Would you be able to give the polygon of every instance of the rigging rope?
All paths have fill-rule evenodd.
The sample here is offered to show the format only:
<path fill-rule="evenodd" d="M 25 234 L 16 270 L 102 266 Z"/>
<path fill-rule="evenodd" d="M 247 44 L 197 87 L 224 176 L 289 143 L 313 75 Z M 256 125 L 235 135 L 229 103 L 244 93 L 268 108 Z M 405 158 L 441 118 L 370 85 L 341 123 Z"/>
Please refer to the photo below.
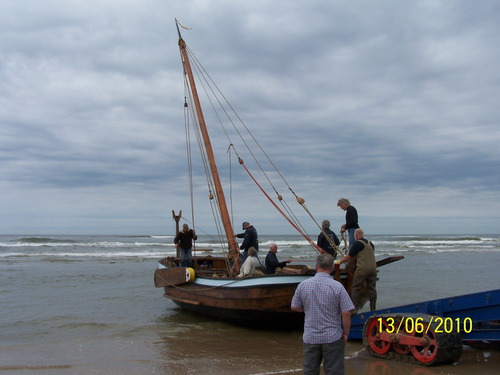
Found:
<path fill-rule="evenodd" d="M 232 185 L 232 164 L 231 149 L 233 145 L 231 144 L 230 143 L 227 150 L 229 162 L 229 178 L 230 192 L 229 197 L 230 195 L 230 209 L 231 215 L 230 213 L 231 218 L 231 222 L 234 223 L 233 209 L 233 205 L 232 192 L 233 192 Z"/>
<path fill-rule="evenodd" d="M 204 169 L 207 186 L 209 193 L 209 200 L 211 209 L 220 243 L 223 244 L 222 223 L 221 225 L 220 217 L 216 212 L 217 210 L 215 206 L 217 203 L 217 199 L 212 192 L 214 188 L 213 180 L 210 173 L 208 173 L 209 169 L 207 158 L 202 145 L 201 136 L 199 126 L 193 126 L 195 133 Z M 184 74 L 185 90 L 186 94 L 184 107 L 186 112 L 190 114 L 193 124 L 198 124 L 197 118 L 192 109 L 193 106 L 188 105 L 188 101 L 192 102 L 191 92 L 188 88 L 189 86 L 185 75 Z M 192 162 L 188 163 L 190 178 L 190 183 L 192 183 Z M 194 212 L 194 199 L 192 197 L 191 202 L 192 211 Z M 185 117 L 188 124 L 189 122 L 189 117 L 186 113 Z M 223 253 L 226 253 L 224 246 L 222 246 Z M 187 138 L 187 142 L 189 142 L 189 138 Z M 194 219 L 194 213 L 193 214 Z"/>
<path fill-rule="evenodd" d="M 223 111 L 252 157 L 265 177 L 272 187 L 278 197 L 282 197 L 270 179 L 249 145 L 244 138 L 239 130 L 235 125 L 218 96 L 212 88 L 214 87 L 231 111 L 233 113 L 261 151 L 270 164 L 280 177 L 287 187 L 297 199 L 300 199 L 295 193 L 288 182 L 282 174 L 259 142 L 238 114 L 208 73 L 199 62 L 194 54 L 188 49 L 193 61 L 195 61 L 199 73 L 198 77 L 203 77 L 202 85 L 207 93 L 203 80 L 207 85 Z M 223 124 L 221 123 L 227 138 L 232 145 L 230 138 Z M 213 108 L 213 105 L 209 95 L 208 96 Z M 217 117 L 220 119 L 217 113 Z M 218 112 L 214 109 L 216 113 Z"/>
<path fill-rule="evenodd" d="M 230 144 L 233 148 L 238 158 L 240 157 L 231 140 L 227 130 L 221 120 L 217 110 L 215 108 L 211 97 L 208 93 L 207 86 L 228 120 L 257 165 L 263 175 L 270 185 L 287 214 L 293 217 L 294 225 L 300 226 L 304 232 L 305 230 L 299 220 L 271 180 L 250 146 L 243 136 L 241 132 L 237 127 L 220 99 L 221 98 L 235 116 L 239 122 L 250 136 L 270 164 L 297 200 L 306 211 L 315 224 L 320 228 L 321 227 L 314 217 L 304 204 L 300 203 L 301 198 L 298 197 L 285 178 L 258 141 L 219 88 L 208 73 L 197 59 L 193 52 L 188 48 L 190 59 L 196 67 L 196 72 L 205 91 L 213 109 Z"/>
<path fill-rule="evenodd" d="M 189 124 L 189 117 L 187 111 L 185 109 L 184 114 L 185 129 L 186 139 L 186 148 L 188 167 L 188 175 L 190 196 L 191 214 L 192 219 L 193 223 L 193 228 L 195 223 L 194 204 L 193 180 L 192 169 L 192 159 L 191 146 L 189 141 L 190 137 Z M 196 249 L 196 242 L 193 237 L 193 248 Z M 185 96 L 185 102 L 184 107 L 187 108 L 187 102 Z"/>
<path fill-rule="evenodd" d="M 271 203 L 294 228 L 302 235 L 317 252 L 321 252 L 320 251 L 315 243 L 311 240 L 309 236 L 305 233 L 286 215 L 278 206 L 267 193 L 253 176 L 244 163 L 242 159 L 239 159 L 239 163 L 243 166 L 245 170 L 251 178 L 256 184 L 262 192 L 267 198 Z"/>
<path fill-rule="evenodd" d="M 213 97 L 218 104 L 223 113 L 257 165 L 263 175 L 274 191 L 283 209 L 280 209 L 274 201 L 257 181 L 246 166 L 240 161 L 246 171 L 261 191 L 272 204 L 299 233 L 311 243 L 312 243 L 303 226 L 286 201 L 278 191 L 250 146 L 228 112 L 232 112 L 244 129 L 250 136 L 274 170 L 295 197 L 296 200 L 307 213 L 316 225 L 323 231 L 321 227 L 307 207 L 304 200 L 296 195 L 296 194 L 277 167 L 232 106 L 190 49 L 186 46 L 186 50 L 190 57 L 191 64 L 203 88 L 215 114 L 229 142 L 228 151 L 232 148 L 239 160 L 242 160 L 236 149 L 222 120 L 212 98 Z M 232 190 L 232 178 L 231 157 L 229 154 L 230 164 L 230 192 L 231 222 L 234 222 L 233 213 Z M 336 246 L 328 236 L 325 237 L 336 251 Z M 318 252 L 316 244 L 312 247 Z"/>

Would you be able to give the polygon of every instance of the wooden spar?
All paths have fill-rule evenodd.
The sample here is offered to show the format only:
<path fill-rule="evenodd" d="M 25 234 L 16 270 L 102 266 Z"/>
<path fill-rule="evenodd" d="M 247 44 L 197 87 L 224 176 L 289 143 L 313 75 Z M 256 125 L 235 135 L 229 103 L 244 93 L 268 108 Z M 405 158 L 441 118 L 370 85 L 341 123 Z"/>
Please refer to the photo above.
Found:
<path fill-rule="evenodd" d="M 175 215 L 175 213 L 173 209 L 172 211 L 172 216 L 175 221 L 176 225 L 176 229 L 175 236 L 177 236 L 180 230 L 179 226 L 179 222 L 182 216 L 182 211 L 181 209 L 178 215 Z M 180 249 L 177 245 L 176 247 L 176 255 L 179 259 L 180 255 Z"/>
<path fill-rule="evenodd" d="M 228 257 L 237 262 L 239 258 L 239 249 L 235 239 L 235 235 L 231 223 L 229 213 L 226 202 L 216 163 L 208 132 L 206 126 L 200 102 L 198 96 L 196 86 L 190 64 L 186 48 L 186 45 L 179 32 L 179 46 L 185 69 L 185 73 L 188 78 L 197 115 L 199 124 L 205 147 L 206 152 L 215 186 L 215 192 L 218 200 L 218 204 L 224 229 L 227 237 L 229 248 L 229 252 Z"/>

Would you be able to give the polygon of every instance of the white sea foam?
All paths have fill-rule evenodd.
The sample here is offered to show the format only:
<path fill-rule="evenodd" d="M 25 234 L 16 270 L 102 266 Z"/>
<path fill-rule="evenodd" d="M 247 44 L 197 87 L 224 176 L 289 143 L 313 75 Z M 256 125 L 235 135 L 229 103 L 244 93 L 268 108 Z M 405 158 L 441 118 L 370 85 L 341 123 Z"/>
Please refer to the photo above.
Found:
<path fill-rule="evenodd" d="M 149 259 L 160 259 L 167 256 L 173 256 L 177 253 L 173 243 L 173 236 L 73 236 L 20 237 L 0 235 L 0 259 L 16 259 L 30 257 L 49 260 L 60 259 L 115 259 L 126 258 Z M 500 252 L 500 236 L 398 236 L 380 235 L 369 237 L 374 242 L 377 258 L 394 255 L 453 253 L 464 252 L 476 253 L 487 252 Z M 276 243 L 279 249 L 278 254 L 279 258 L 306 259 L 313 259 L 318 254 L 303 237 L 297 236 L 262 235 L 259 239 L 259 257 L 264 257 L 272 243 Z M 200 240 L 195 242 L 195 249 L 211 249 L 211 252 L 194 252 L 195 256 L 201 256 L 210 255 L 214 256 L 227 254 L 227 244 L 218 242 L 210 237 L 200 235 Z M 239 245 L 243 240 L 237 239 Z"/>

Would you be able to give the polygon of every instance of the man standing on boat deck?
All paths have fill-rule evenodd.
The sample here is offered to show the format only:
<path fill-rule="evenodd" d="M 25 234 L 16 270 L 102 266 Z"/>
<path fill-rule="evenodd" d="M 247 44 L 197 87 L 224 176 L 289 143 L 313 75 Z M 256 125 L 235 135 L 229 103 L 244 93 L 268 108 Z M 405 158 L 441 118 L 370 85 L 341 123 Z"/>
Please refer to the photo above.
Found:
<path fill-rule="evenodd" d="M 359 228 L 358 221 L 358 214 L 356 208 L 353 206 L 351 206 L 349 200 L 345 198 L 340 198 L 337 204 L 342 210 L 346 211 L 346 223 L 341 226 L 341 233 L 348 232 L 349 244 L 349 251 L 355 242 L 354 233 L 357 228 Z"/>
<path fill-rule="evenodd" d="M 276 270 L 276 268 L 280 267 L 281 268 L 285 267 L 288 263 L 292 262 L 292 260 L 287 260 L 280 262 L 279 262 L 277 257 L 276 254 L 278 250 L 278 246 L 274 243 L 272 243 L 269 250 L 268 254 L 266 255 L 265 262 L 266 273 L 269 274 L 274 274 Z"/>
<path fill-rule="evenodd" d="M 335 260 L 337 253 L 335 249 L 328 240 L 325 236 L 325 233 L 331 241 L 333 243 L 337 246 L 341 243 L 335 233 L 330 229 L 330 222 L 325 219 L 322 223 L 322 230 L 318 237 L 317 244 L 324 252 L 328 253 L 334 257 Z"/>
<path fill-rule="evenodd" d="M 350 312 L 354 307 L 343 285 L 331 277 L 334 266 L 334 258 L 329 254 L 322 254 L 317 257 L 315 276 L 301 282 L 297 288 L 291 304 L 291 310 L 305 313 L 303 344 L 304 355 L 303 368 L 305 375 L 319 375 L 322 360 L 325 375 L 344 374 L 344 348 L 349 334 L 351 322 L 351 316 Z"/>
<path fill-rule="evenodd" d="M 175 246 L 180 248 L 180 257 L 181 267 L 193 267 L 192 249 L 193 245 L 193 240 L 197 240 L 197 236 L 194 229 L 189 229 L 188 224 L 183 224 L 183 228 L 181 232 L 180 230 L 174 240 Z"/>
<path fill-rule="evenodd" d="M 257 251 L 259 250 L 258 243 L 258 237 L 256 229 L 248 222 L 242 222 L 242 228 L 245 232 L 234 235 L 238 238 L 243 238 L 243 241 L 239 248 L 244 251 L 240 257 L 240 261 L 242 265 L 248 256 L 248 249 L 253 246 Z"/>
<path fill-rule="evenodd" d="M 375 254 L 374 256 L 375 247 L 373 243 L 364 238 L 364 231 L 359 227 L 355 232 L 355 237 L 356 241 L 353 245 L 348 254 L 338 261 L 335 262 L 341 263 L 348 262 L 351 258 L 356 257 L 356 267 L 354 272 L 353 281 L 351 289 L 351 297 L 355 307 L 356 312 L 364 306 L 361 300 L 361 287 L 366 279 L 368 290 L 368 295 L 370 303 L 370 310 L 372 311 L 376 309 L 376 303 L 377 297 L 376 284 L 377 276 Z"/>

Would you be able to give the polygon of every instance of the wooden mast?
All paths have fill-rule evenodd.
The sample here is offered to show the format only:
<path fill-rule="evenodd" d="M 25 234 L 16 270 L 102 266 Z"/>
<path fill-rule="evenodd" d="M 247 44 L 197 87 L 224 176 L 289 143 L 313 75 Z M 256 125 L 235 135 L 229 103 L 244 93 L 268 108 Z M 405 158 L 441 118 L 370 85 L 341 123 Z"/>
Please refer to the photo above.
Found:
<path fill-rule="evenodd" d="M 194 78 L 188 56 L 185 42 L 181 36 L 177 20 L 176 21 L 176 25 L 179 36 L 179 40 L 178 42 L 182 58 L 186 75 L 187 75 L 192 95 L 205 148 L 215 187 L 215 192 L 217 197 L 221 218 L 228 242 L 229 250 L 228 257 L 234 260 L 235 264 L 239 259 L 239 249 L 235 239 L 235 235 L 231 224 L 230 217 L 218 172 L 212 147 L 207 129 L 198 95 Z"/>

